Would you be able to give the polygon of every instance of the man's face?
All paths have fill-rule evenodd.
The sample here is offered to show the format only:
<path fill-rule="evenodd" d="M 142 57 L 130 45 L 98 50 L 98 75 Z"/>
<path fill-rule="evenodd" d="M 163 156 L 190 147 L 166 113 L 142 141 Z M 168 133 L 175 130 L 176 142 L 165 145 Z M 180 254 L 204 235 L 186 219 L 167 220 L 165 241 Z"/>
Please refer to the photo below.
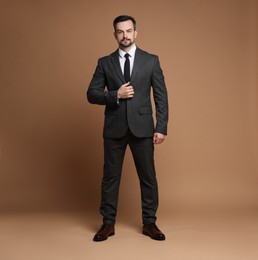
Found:
<path fill-rule="evenodd" d="M 116 39 L 120 47 L 123 49 L 130 47 L 135 41 L 135 39 L 137 35 L 137 31 L 134 30 L 133 22 L 131 20 L 127 20 L 129 21 L 120 22 L 116 24 L 116 30 L 114 33 Z"/>

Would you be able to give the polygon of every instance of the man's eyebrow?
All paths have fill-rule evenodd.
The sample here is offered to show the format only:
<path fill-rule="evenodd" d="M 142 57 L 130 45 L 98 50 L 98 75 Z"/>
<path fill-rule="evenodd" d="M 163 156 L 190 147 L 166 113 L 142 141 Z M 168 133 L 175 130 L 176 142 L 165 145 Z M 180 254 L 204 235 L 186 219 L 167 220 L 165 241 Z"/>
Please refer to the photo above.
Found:
<path fill-rule="evenodd" d="M 117 29 L 117 32 L 121 32 L 134 30 L 132 29 L 134 28 L 129 28 L 125 30 L 119 29 Z"/>

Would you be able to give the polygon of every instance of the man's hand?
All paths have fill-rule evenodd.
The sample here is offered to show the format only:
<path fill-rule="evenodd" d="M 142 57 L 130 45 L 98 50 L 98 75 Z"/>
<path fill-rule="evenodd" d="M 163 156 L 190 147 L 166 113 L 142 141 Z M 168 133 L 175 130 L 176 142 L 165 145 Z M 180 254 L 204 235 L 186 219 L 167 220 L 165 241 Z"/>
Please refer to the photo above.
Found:
<path fill-rule="evenodd" d="M 117 96 L 118 99 L 125 99 L 132 98 L 134 94 L 134 90 L 132 86 L 131 87 L 130 82 L 127 83 L 123 85 L 118 89 Z"/>
<path fill-rule="evenodd" d="M 165 135 L 164 135 L 160 133 L 154 133 L 153 139 L 153 143 L 156 144 L 161 144 L 165 139 Z"/>

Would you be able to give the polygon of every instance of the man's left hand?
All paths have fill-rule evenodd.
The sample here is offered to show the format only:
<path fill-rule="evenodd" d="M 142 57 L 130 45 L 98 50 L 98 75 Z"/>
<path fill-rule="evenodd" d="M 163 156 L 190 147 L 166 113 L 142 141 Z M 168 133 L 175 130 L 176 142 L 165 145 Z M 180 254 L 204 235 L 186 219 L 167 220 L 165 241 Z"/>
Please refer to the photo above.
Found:
<path fill-rule="evenodd" d="M 160 133 L 154 133 L 153 139 L 153 143 L 156 144 L 161 144 L 165 139 L 165 135 L 164 135 Z"/>

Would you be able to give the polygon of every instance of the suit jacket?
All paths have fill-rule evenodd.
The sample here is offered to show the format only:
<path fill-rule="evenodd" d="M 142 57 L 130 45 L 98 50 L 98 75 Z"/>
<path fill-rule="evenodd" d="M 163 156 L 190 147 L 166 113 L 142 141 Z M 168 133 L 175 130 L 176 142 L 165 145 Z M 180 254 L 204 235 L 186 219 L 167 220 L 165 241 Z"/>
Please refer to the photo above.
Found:
<path fill-rule="evenodd" d="M 167 92 L 163 74 L 158 57 L 137 48 L 135 54 L 133 69 L 130 82 L 134 89 L 134 98 L 117 100 L 117 92 L 121 85 L 126 83 L 122 72 L 119 60 L 119 54 L 118 50 L 108 56 L 99 59 L 95 72 L 89 86 L 87 93 L 88 102 L 95 104 L 105 105 L 105 117 L 103 134 L 104 138 L 121 138 L 126 134 L 129 128 L 133 135 L 137 137 L 152 137 L 155 131 L 167 135 L 168 109 L 168 105 Z M 155 106 L 156 118 L 156 124 L 154 127 L 153 113 L 151 101 L 151 89 L 152 87 Z"/>

